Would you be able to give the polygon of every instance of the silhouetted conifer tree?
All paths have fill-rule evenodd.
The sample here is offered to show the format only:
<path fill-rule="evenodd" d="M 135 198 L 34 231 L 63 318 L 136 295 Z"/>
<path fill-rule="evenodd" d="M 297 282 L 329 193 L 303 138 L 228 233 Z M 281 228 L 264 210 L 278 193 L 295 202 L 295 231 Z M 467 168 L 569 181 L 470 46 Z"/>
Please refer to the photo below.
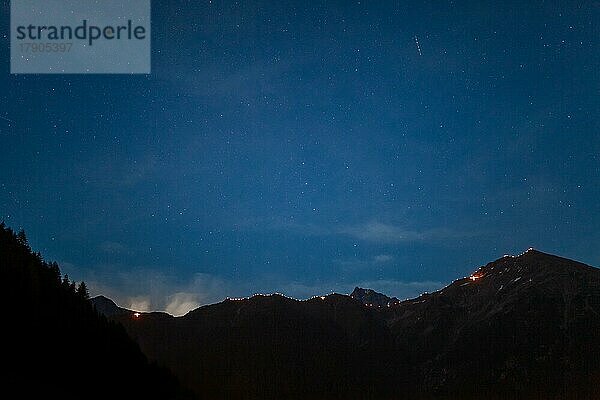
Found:
<path fill-rule="evenodd" d="M 28 245 L 28 241 L 24 230 L 22 229 L 18 232 L 17 236 L 17 240 L 19 243 L 20 244 L 29 247 Z"/>
<path fill-rule="evenodd" d="M 77 289 L 77 294 L 83 298 L 85 299 L 89 299 L 89 292 L 85 283 L 85 282 L 82 281 L 79 285 Z"/>

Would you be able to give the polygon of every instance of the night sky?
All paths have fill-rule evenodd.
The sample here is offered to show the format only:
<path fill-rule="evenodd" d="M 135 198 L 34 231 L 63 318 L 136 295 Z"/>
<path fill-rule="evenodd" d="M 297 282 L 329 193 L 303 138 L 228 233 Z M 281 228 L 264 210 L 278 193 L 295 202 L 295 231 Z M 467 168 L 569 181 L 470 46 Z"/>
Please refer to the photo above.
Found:
<path fill-rule="evenodd" d="M 597 2 L 520 1 L 516 2 L 256 1 L 170 1 L 152 2 L 152 75 L 9 75 L 9 2 L 2 1 L 0 30 L 0 218 L 14 229 L 25 228 L 33 248 L 58 263 L 72 279 L 87 281 L 93 294 L 106 294 L 124 306 L 141 310 L 162 309 L 178 315 L 199 305 L 260 292 L 281 292 L 299 299 L 332 291 L 349 293 L 357 284 L 403 298 L 438 288 L 507 253 L 516 255 L 529 247 L 600 265 L 600 8 Z"/>

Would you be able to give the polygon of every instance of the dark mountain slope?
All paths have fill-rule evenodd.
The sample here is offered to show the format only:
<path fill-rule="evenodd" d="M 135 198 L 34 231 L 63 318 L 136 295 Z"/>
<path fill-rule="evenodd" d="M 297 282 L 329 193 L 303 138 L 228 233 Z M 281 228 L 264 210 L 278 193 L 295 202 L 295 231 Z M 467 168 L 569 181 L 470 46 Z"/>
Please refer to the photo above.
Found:
<path fill-rule="evenodd" d="M 115 316 L 138 341 L 146 354 L 170 367 L 186 382 L 207 398 L 252 399 L 282 398 L 295 399 L 404 399 L 477 399 L 600 399 L 600 271 L 577 262 L 531 250 L 518 257 L 504 257 L 477 270 L 472 276 L 457 280 L 443 290 L 386 307 L 368 307 L 348 296 L 332 295 L 299 301 L 276 295 L 226 301 L 197 309 L 180 318 L 157 314 L 143 314 L 138 318 Z"/>
<path fill-rule="evenodd" d="M 398 348 L 408 355 L 411 365 L 419 366 L 415 374 L 421 384 L 420 391 L 477 397 L 491 392 L 502 398 L 513 396 L 520 398 L 596 398 L 600 392 L 599 379 L 600 361 L 600 270 L 580 263 L 531 250 L 518 257 L 504 257 L 481 268 L 469 277 L 458 280 L 442 290 L 382 311 L 397 342 Z"/>
<path fill-rule="evenodd" d="M 149 364 L 136 343 L 129 338 L 121 326 L 98 314 L 87 299 L 87 292 L 84 285 L 78 287 L 67 279 L 62 279 L 57 265 L 45 263 L 39 254 L 33 254 L 23 233 L 16 234 L 0 223 L 0 301 L 4 305 L 2 314 L 4 335 L 2 354 L 4 397 L 79 399 L 139 398 L 160 399 L 189 398 L 179 388 L 176 380 L 168 371 Z"/>
<path fill-rule="evenodd" d="M 383 321 L 359 303 L 346 296 L 334 295 L 302 302 L 277 295 L 269 295 L 240 300 L 227 300 L 221 303 L 200 308 L 178 318 L 142 314 L 138 319 L 118 318 L 151 358 L 159 360 L 170 366 L 183 381 L 208 398 L 214 399 L 225 398 L 235 399 L 296 398 L 301 394 L 306 399 L 377 398 L 392 386 L 391 376 L 374 373 L 386 365 L 391 369 L 395 361 L 392 355 L 385 351 L 394 343 Z"/>

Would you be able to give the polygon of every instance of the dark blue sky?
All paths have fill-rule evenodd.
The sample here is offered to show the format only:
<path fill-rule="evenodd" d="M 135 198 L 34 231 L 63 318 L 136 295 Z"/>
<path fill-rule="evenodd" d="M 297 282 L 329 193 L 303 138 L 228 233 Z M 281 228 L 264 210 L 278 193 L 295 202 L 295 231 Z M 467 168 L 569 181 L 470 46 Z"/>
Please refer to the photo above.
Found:
<path fill-rule="evenodd" d="M 600 85 L 599 6 L 594 2 L 374 2 L 224 2 L 215 0 L 153 2 L 151 76 L 101 75 L 9 75 L 9 2 L 2 1 L 0 63 L 0 218 L 15 229 L 25 227 L 34 248 L 61 265 L 72 278 L 89 282 L 93 293 L 106 293 L 125 306 L 181 313 L 194 306 L 232 296 L 278 291 L 301 298 L 332 291 L 347 292 L 357 285 L 368 286 L 402 298 L 439 287 L 506 253 L 518 253 L 530 246 L 595 265 L 600 265 Z"/>

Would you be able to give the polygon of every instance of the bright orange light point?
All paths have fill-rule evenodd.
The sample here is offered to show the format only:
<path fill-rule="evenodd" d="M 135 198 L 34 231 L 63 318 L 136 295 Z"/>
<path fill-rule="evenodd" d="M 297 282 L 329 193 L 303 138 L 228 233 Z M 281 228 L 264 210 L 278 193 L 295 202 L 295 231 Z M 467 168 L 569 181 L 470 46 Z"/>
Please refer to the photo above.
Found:
<path fill-rule="evenodd" d="M 134 318 L 139 318 L 140 317 L 140 313 L 138 312 L 136 312 L 133 314 Z"/>

